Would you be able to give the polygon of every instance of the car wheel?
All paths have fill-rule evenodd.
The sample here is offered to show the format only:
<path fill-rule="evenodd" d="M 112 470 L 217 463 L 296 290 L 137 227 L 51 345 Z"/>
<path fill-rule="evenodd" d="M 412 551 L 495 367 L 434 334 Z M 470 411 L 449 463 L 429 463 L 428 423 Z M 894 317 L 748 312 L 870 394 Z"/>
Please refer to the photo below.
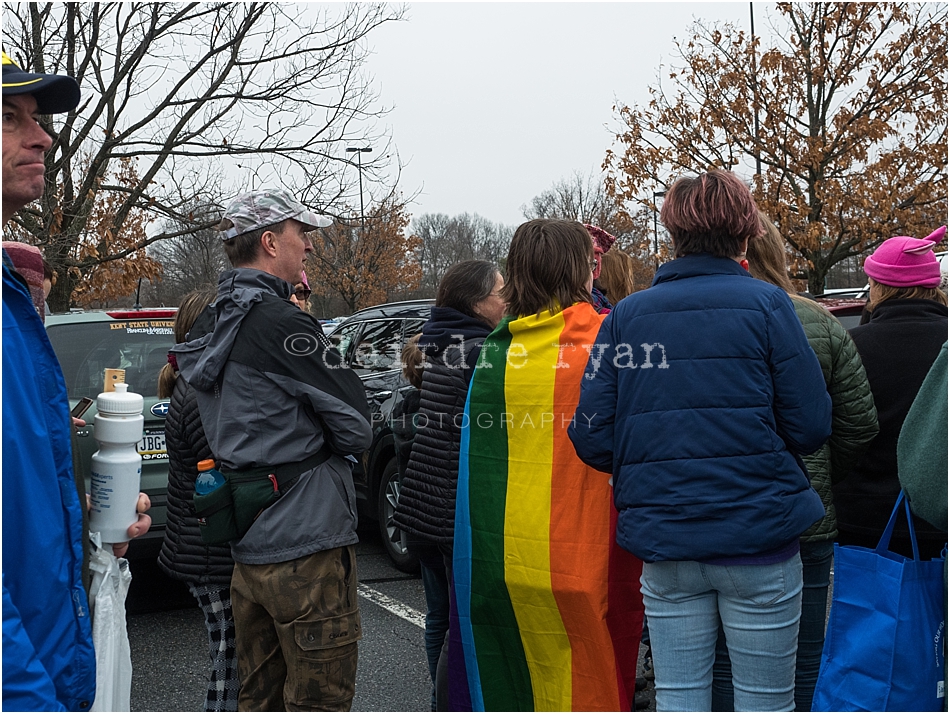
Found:
<path fill-rule="evenodd" d="M 394 523 L 394 516 L 400 490 L 400 477 L 398 472 L 397 461 L 394 456 L 386 465 L 381 476 L 378 497 L 377 518 L 381 537 L 385 549 L 397 569 L 407 573 L 414 573 L 418 571 L 419 567 L 418 559 L 407 551 L 406 544 L 406 534 Z"/>

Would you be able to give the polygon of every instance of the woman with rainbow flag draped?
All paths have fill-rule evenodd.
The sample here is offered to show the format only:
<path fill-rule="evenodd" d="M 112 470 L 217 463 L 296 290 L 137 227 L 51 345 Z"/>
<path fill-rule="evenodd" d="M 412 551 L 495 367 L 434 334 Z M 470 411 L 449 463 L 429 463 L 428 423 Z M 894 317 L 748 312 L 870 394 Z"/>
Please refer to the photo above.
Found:
<path fill-rule="evenodd" d="M 642 614 L 639 586 L 640 560 L 615 545 L 616 517 L 609 474 L 587 467 L 578 458 L 566 433 L 578 401 L 584 370 L 602 320 L 591 304 L 593 248 L 590 236 L 580 223 L 539 219 L 522 224 L 514 234 L 507 260 L 507 279 L 502 293 L 510 312 L 483 344 L 463 417 L 457 496 L 449 660 L 449 703 L 452 710 L 564 711 L 629 710 L 633 699 Z"/>

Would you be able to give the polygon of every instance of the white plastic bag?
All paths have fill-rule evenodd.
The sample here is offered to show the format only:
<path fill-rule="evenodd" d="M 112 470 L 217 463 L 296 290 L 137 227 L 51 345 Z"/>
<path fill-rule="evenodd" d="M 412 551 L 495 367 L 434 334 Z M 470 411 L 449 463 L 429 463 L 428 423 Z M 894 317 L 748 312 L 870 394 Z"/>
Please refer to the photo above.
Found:
<path fill-rule="evenodd" d="M 130 712 L 130 697 L 132 672 L 130 647 L 126 621 L 125 602 L 132 576 L 127 559 L 114 557 L 110 546 L 101 547 L 99 533 L 93 532 L 89 535 L 93 546 L 90 556 L 90 566 L 92 577 L 89 597 L 91 606 L 93 627 L 93 638 L 96 655 L 96 696 L 91 712 Z"/>

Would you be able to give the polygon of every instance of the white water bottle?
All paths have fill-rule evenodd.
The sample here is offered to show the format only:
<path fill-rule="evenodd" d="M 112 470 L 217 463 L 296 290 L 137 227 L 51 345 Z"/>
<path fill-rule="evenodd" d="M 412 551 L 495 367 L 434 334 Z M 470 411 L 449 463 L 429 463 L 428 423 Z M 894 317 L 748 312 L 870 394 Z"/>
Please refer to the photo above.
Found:
<path fill-rule="evenodd" d="M 144 418 L 142 414 L 144 403 L 143 396 L 128 391 L 128 384 L 116 383 L 114 392 L 103 392 L 97 396 L 97 413 L 94 426 L 94 435 L 100 449 L 92 456 L 90 531 L 99 532 L 103 543 L 118 543 L 128 541 L 127 529 L 137 521 L 136 507 L 140 486 L 142 460 L 137 448 L 143 434 Z"/>

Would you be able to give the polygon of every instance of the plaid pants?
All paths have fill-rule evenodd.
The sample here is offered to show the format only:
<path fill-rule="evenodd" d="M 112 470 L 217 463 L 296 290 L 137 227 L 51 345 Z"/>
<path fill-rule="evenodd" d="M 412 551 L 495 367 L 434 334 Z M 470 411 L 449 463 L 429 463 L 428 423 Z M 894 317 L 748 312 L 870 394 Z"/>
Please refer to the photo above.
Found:
<path fill-rule="evenodd" d="M 233 712 L 238 710 L 238 697 L 240 684 L 237 668 L 237 659 L 235 641 L 235 627 L 231 604 L 230 587 L 219 585 L 199 585 L 189 584 L 189 589 L 197 601 L 204 614 L 208 638 L 211 667 L 205 705 L 205 712 Z"/>

